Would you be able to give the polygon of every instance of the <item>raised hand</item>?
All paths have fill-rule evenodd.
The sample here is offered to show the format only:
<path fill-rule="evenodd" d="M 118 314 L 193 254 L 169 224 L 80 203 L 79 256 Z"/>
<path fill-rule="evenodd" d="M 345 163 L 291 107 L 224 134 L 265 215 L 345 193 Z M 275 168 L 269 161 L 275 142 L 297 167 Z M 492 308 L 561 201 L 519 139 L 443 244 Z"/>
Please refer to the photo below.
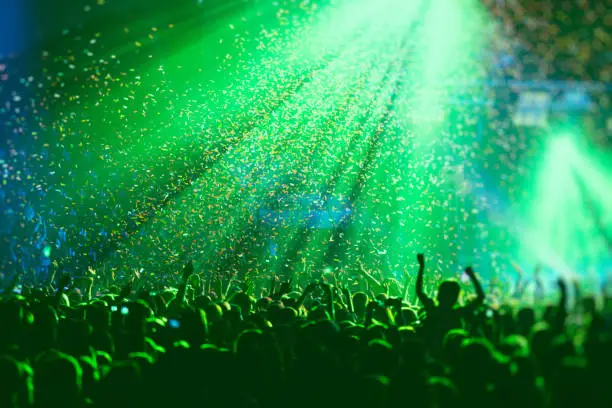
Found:
<path fill-rule="evenodd" d="M 250 279 L 251 278 L 247 275 L 244 280 L 243 285 L 243 291 L 247 293 L 252 294 L 254 291 L 254 286 L 255 288 L 254 282 Z"/>
<path fill-rule="evenodd" d="M 484 302 L 486 296 L 478 279 L 475 274 L 474 269 L 473 271 L 472 267 L 468 266 L 465 270 L 466 275 L 469 277 L 473 285 L 476 292 L 477 296 L 476 300 L 473 302 L 481 304 Z"/>
<path fill-rule="evenodd" d="M 557 332 L 561 333 L 565 324 L 565 320 L 567 316 L 567 300 L 568 296 L 567 291 L 567 285 L 565 281 L 561 276 L 557 280 L 557 285 L 559 289 L 560 293 L 559 304 L 558 302 L 559 313 L 556 314 L 555 324 L 553 326 Z"/>
<path fill-rule="evenodd" d="M 191 260 L 187 262 L 183 270 L 183 279 L 186 280 L 194 273 L 194 269 L 192 261 Z"/>
<path fill-rule="evenodd" d="M 417 260 L 419 264 L 419 268 L 415 286 L 415 290 L 417 297 L 426 308 L 433 306 L 433 302 L 431 298 L 425 293 L 424 288 L 424 281 L 425 259 L 424 254 L 420 253 L 421 254 L 417 254 Z"/>
<path fill-rule="evenodd" d="M 309 293 L 314 291 L 316 289 L 317 285 L 317 283 L 316 282 L 312 282 L 308 284 L 304 291 L 305 293 Z"/>
<path fill-rule="evenodd" d="M 331 296 L 333 292 L 332 291 L 332 285 L 326 282 L 322 281 L 319 284 L 324 293 Z"/>
<path fill-rule="evenodd" d="M 417 260 L 419 264 L 420 268 L 424 268 L 425 266 L 425 259 L 424 254 L 420 253 L 418 254 L 417 255 Z"/>
<path fill-rule="evenodd" d="M 567 289 L 567 285 L 564 279 L 562 278 L 558 278 L 556 283 L 560 291 L 565 292 Z"/>
<path fill-rule="evenodd" d="M 291 290 L 292 278 L 287 281 L 282 282 L 280 288 L 280 294 L 281 296 L 290 292 Z"/>
<path fill-rule="evenodd" d="M 62 291 L 63 291 L 65 287 L 69 286 L 72 280 L 71 281 L 71 276 L 68 274 L 63 274 L 60 279 L 59 282 L 59 290 Z"/>
<path fill-rule="evenodd" d="M 334 319 L 335 315 L 334 298 L 332 285 L 326 282 L 321 281 L 320 286 L 324 293 L 326 298 L 327 310 L 328 313 L 331 318 Z"/>
<path fill-rule="evenodd" d="M 297 303 L 297 306 L 301 306 L 304 302 L 307 296 L 315 290 L 319 283 L 315 282 L 310 282 L 306 287 L 304 290 Z"/>
<path fill-rule="evenodd" d="M 391 281 L 388 279 L 386 279 L 386 280 L 382 282 L 382 288 L 383 288 L 385 293 L 388 295 L 390 290 L 391 285 Z"/>

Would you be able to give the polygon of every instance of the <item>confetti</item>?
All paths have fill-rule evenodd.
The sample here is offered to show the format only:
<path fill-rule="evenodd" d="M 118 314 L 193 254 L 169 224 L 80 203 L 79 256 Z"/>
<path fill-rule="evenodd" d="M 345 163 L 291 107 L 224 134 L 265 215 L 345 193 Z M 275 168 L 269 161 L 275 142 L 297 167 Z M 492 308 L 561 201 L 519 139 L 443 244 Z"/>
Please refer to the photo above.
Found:
<path fill-rule="evenodd" d="M 188 29 L 185 21 L 152 18 L 126 26 L 89 29 L 86 24 L 64 29 L 58 43 L 38 53 L 40 72 L 26 72 L 19 58 L 0 61 L 0 113 L 8 138 L 0 150 L 1 204 L 7 220 L 0 229 L 21 248 L 28 248 L 59 264 L 89 265 L 93 259 L 109 271 L 124 264 L 153 273 L 174 273 L 175 264 L 190 256 L 203 268 L 221 272 L 235 263 L 248 270 L 266 269 L 273 272 L 363 263 L 390 273 L 394 265 L 412 263 L 413 254 L 424 249 L 436 253 L 438 271 L 453 275 L 463 262 L 487 264 L 488 253 L 518 253 L 524 246 L 515 225 L 540 193 L 530 186 L 538 180 L 537 162 L 549 151 L 539 128 L 517 126 L 512 115 L 527 82 L 542 81 L 547 69 L 591 81 L 612 81 L 611 64 L 594 65 L 591 55 L 604 55 L 610 40 L 604 27 L 595 27 L 587 40 L 562 23 L 574 14 L 552 20 L 529 14 L 515 2 L 497 2 L 485 0 L 496 20 L 469 1 L 417 10 L 410 1 L 361 8 L 351 1 L 327 8 L 313 1 L 262 6 L 258 11 L 230 14 L 213 34 Z M 610 106 L 607 92 L 589 92 L 589 107 Z M 113 6 L 97 0 L 98 7 L 84 6 L 89 18 Z M 584 24 L 595 25 L 600 12 L 580 14 Z M 567 95 L 559 88 L 551 97 L 558 107 Z M 597 117 L 589 132 L 604 140 Z M 554 60 L 566 51 L 573 55 L 557 64 Z M 532 44 L 520 36 L 523 32 L 535 34 Z M 554 51 L 537 48 L 552 41 Z M 598 248 L 592 258 L 599 258 L 604 249 Z"/>

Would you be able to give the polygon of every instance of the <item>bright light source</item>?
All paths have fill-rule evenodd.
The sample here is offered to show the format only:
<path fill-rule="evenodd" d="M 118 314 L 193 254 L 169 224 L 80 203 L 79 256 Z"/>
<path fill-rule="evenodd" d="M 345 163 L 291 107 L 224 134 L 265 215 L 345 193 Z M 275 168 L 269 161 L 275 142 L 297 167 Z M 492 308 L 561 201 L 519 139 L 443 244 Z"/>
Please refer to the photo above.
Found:
<path fill-rule="evenodd" d="M 569 134 L 562 134 L 554 139 L 551 144 L 551 153 L 555 158 L 562 159 L 569 162 L 575 154 L 575 148 L 573 140 L 573 136 Z"/>

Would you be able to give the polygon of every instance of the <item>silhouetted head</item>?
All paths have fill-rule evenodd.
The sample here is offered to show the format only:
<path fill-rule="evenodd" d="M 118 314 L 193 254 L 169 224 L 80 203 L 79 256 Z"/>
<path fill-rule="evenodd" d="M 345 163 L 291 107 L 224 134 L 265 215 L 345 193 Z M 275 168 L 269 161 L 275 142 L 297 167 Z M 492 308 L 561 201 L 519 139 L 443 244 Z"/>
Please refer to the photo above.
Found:
<path fill-rule="evenodd" d="M 466 387 L 470 388 L 475 387 L 482 389 L 489 383 L 495 381 L 497 372 L 496 368 L 502 361 L 500 355 L 487 340 L 480 339 L 468 338 L 462 342 L 456 361 L 456 366 L 454 368 L 455 379 L 460 387 Z"/>
<path fill-rule="evenodd" d="M 352 298 L 354 310 L 358 317 L 362 318 L 365 314 L 367 304 L 369 300 L 367 295 L 365 293 L 361 292 L 356 292 L 358 293 L 353 294 Z"/>
<path fill-rule="evenodd" d="M 454 329 L 447 332 L 443 340 L 443 352 L 442 356 L 444 360 L 444 362 L 452 366 L 456 364 L 463 341 L 469 338 L 469 334 L 465 330 L 461 329 Z"/>
<path fill-rule="evenodd" d="M 374 339 L 368 343 L 367 347 L 363 350 L 362 361 L 362 369 L 364 373 L 374 375 L 393 375 L 397 367 L 398 357 L 394 351 L 391 344 L 384 340 L 378 339 Z"/>
<path fill-rule="evenodd" d="M 2 391 L 0 394 L 0 406 L 5 407 L 26 407 L 31 405 L 33 396 L 32 371 L 30 367 L 26 364 L 19 362 L 11 357 L 7 356 L 0 356 L 0 382 L 2 385 Z"/>
<path fill-rule="evenodd" d="M 506 355 L 512 357 L 528 357 L 530 353 L 529 343 L 525 337 L 520 335 L 511 335 L 504 338 L 499 345 L 499 350 Z"/>
<path fill-rule="evenodd" d="M 36 406 L 41 407 L 76 407 L 81 405 L 82 401 L 82 369 L 75 358 L 55 351 L 50 351 L 44 353 L 37 357 L 34 368 L 35 396 Z"/>
<path fill-rule="evenodd" d="M 449 308 L 454 306 L 457 302 L 460 292 L 460 288 L 459 283 L 455 280 L 446 280 L 441 284 L 439 288 L 437 297 L 438 303 L 441 307 Z"/>
<path fill-rule="evenodd" d="M 371 408 L 383 407 L 387 406 L 387 402 L 389 398 L 389 394 L 390 382 L 388 377 L 376 375 L 368 375 L 358 380 L 357 387 L 363 392 L 359 393 L 356 393 L 355 399 L 355 403 L 350 405 L 356 406 L 373 407 Z"/>
<path fill-rule="evenodd" d="M 400 323 L 403 325 L 411 325 L 416 322 L 419 318 L 418 317 L 418 313 L 414 309 L 407 307 L 402 307 L 400 313 L 400 314 L 396 319 L 396 320 L 400 320 L 399 324 Z"/>
<path fill-rule="evenodd" d="M 240 292 L 235 294 L 232 298 L 232 303 L 239 306 L 244 316 L 245 316 L 251 313 L 255 300 L 245 292 Z"/>
<path fill-rule="evenodd" d="M 132 407 L 138 404 L 140 395 L 142 395 L 142 376 L 140 366 L 134 361 L 118 361 L 111 364 L 106 375 L 101 380 L 99 385 L 98 394 L 96 395 L 98 403 L 102 406 L 111 406 L 115 408 Z"/>
<path fill-rule="evenodd" d="M 262 336 L 261 330 L 251 329 L 242 332 L 234 342 L 234 350 L 238 355 L 252 353 L 259 349 L 260 344 Z"/>
<path fill-rule="evenodd" d="M 459 403 L 459 396 L 458 391 L 452 381 L 444 377 L 433 377 L 428 380 L 428 385 L 432 392 L 431 395 L 434 395 L 435 406 L 442 408 L 451 407 L 456 407 Z"/>
<path fill-rule="evenodd" d="M 524 307 L 519 310 L 516 317 L 519 335 L 520 334 L 525 336 L 529 334 L 532 328 L 536 322 L 536 315 L 534 309 L 529 307 Z"/>

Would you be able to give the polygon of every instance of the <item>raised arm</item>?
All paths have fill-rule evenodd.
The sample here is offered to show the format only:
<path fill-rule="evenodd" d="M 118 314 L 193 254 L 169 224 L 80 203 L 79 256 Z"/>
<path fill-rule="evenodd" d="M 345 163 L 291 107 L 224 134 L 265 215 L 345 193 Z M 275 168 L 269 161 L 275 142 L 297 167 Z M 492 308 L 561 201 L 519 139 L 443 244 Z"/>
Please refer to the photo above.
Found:
<path fill-rule="evenodd" d="M 88 276 L 83 276 L 85 277 L 78 278 L 75 283 L 78 285 L 79 290 L 81 290 L 87 302 L 90 302 L 92 298 L 92 291 L 94 280 L 92 277 Z"/>
<path fill-rule="evenodd" d="M 276 275 L 272 275 L 270 279 L 270 284 L 268 297 L 273 298 L 275 294 L 276 286 L 276 285 L 278 278 Z"/>
<path fill-rule="evenodd" d="M 609 286 L 612 279 L 612 273 L 607 273 L 609 274 L 605 275 L 601 282 L 600 291 L 601 296 L 603 301 L 603 305 L 604 309 L 608 307 L 608 303 L 610 302 L 611 298 L 611 297 L 608 292 Z"/>
<path fill-rule="evenodd" d="M 335 318 L 335 311 L 333 291 L 331 286 L 330 284 L 321 282 L 320 285 L 325 295 L 326 301 L 327 311 L 330 318 L 330 319 L 334 320 Z"/>
<path fill-rule="evenodd" d="M 559 310 L 566 312 L 567 308 L 567 286 L 563 278 L 559 278 L 557 282 L 558 287 L 560 292 L 560 297 L 558 305 Z"/>
<path fill-rule="evenodd" d="M 410 277 L 407 271 L 405 270 L 403 271 L 404 277 L 404 282 L 402 291 L 402 295 L 401 298 L 403 302 L 407 301 L 407 296 L 410 285 Z"/>
<path fill-rule="evenodd" d="M 346 299 L 347 304 L 346 305 L 350 313 L 354 313 L 354 306 L 353 304 L 351 292 L 349 287 L 344 285 L 341 289 L 341 290 L 343 294 Z"/>
<path fill-rule="evenodd" d="M 179 301 L 177 302 L 183 303 L 185 297 L 188 280 L 193 273 L 194 269 L 192 261 L 188 261 L 183 270 L 183 274 L 181 283 L 177 294 L 175 299 Z"/>
<path fill-rule="evenodd" d="M 418 254 L 417 259 L 419 264 L 419 268 L 416 283 L 416 294 L 418 298 L 421 302 L 426 308 L 433 305 L 433 300 L 426 295 L 423 289 L 424 272 L 425 266 L 425 261 L 424 254 Z"/>
<path fill-rule="evenodd" d="M 289 278 L 291 279 L 281 282 L 280 286 L 277 292 L 273 294 L 272 298 L 277 300 L 281 299 L 284 295 L 289 293 L 291 292 L 292 278 Z"/>
<path fill-rule="evenodd" d="M 365 277 L 367 282 L 373 285 L 377 291 L 381 291 L 384 290 L 382 283 L 380 282 L 366 270 L 364 265 L 360 263 L 360 270 L 361 274 Z"/>
<path fill-rule="evenodd" d="M 541 266 L 537 265 L 535 270 L 534 270 L 535 292 L 536 299 L 544 299 L 545 294 L 544 291 L 544 285 L 541 276 Z"/>
<path fill-rule="evenodd" d="M 514 289 L 512 295 L 513 298 L 518 299 L 522 298 L 525 288 L 525 283 L 524 276 L 525 274 L 522 268 L 516 262 L 512 262 L 512 266 L 516 273 L 516 279 Z"/>
<path fill-rule="evenodd" d="M 575 298 L 574 305 L 574 309 L 578 310 L 578 311 L 582 310 L 582 309 L 584 298 L 580 283 L 577 277 L 574 277 L 572 280 L 573 289 L 574 289 Z"/>
<path fill-rule="evenodd" d="M 222 297 L 223 300 L 228 299 L 229 299 L 229 296 L 230 292 L 233 288 L 234 279 L 231 276 L 228 280 L 227 286 L 223 292 Z"/>
<path fill-rule="evenodd" d="M 70 286 L 72 284 L 72 280 L 70 275 L 66 273 L 59 278 L 57 292 L 55 296 L 55 306 L 56 310 L 59 309 L 61 303 L 62 297 L 66 287 Z"/>
<path fill-rule="evenodd" d="M 563 332 L 567 315 L 567 286 L 563 278 L 560 277 L 557 281 L 557 285 L 559 289 L 560 295 L 559 302 L 557 306 L 557 311 L 555 321 L 555 325 L 554 329 L 559 333 Z"/>
<path fill-rule="evenodd" d="M 306 299 L 308 295 L 312 293 L 315 289 L 318 283 L 312 282 L 307 285 L 307 286 L 303 291 L 303 292 L 297 302 L 296 307 L 298 308 L 302 306 Z"/>
<path fill-rule="evenodd" d="M 118 297 L 116 298 L 117 302 L 121 302 L 126 299 L 130 298 L 132 292 L 133 286 L 133 278 L 132 278 L 122 287 Z"/>
<path fill-rule="evenodd" d="M 485 302 L 485 294 L 479 281 L 475 274 L 475 273 L 471 267 L 467 267 L 465 271 L 472 283 L 476 292 L 477 297 L 476 298 L 474 302 L 475 303 L 479 305 Z"/>

